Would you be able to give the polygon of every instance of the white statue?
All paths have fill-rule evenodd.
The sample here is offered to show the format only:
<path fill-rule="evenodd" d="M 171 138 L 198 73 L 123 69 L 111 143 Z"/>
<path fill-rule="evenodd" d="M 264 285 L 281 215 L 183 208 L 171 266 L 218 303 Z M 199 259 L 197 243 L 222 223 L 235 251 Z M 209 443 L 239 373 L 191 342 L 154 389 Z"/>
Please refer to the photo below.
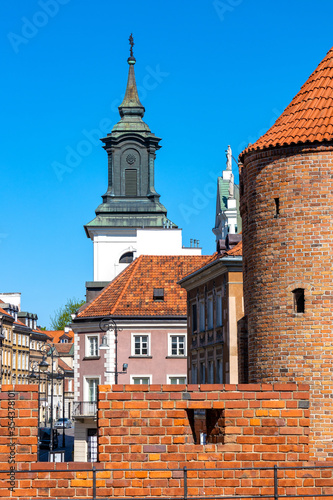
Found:
<path fill-rule="evenodd" d="M 228 148 L 226 152 L 227 161 L 227 165 L 226 170 L 231 171 L 232 169 L 232 151 L 230 145 L 228 145 Z"/>

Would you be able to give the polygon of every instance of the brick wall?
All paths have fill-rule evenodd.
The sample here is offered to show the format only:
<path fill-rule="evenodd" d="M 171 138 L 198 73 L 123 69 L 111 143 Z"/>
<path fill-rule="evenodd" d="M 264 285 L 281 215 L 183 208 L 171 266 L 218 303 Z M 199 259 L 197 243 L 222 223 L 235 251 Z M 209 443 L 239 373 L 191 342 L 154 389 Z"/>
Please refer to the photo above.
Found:
<path fill-rule="evenodd" d="M 184 465 L 188 470 L 188 496 L 231 495 L 273 495 L 273 470 L 237 470 L 241 467 L 271 467 L 275 464 L 288 466 L 307 464 L 308 455 L 309 409 L 308 386 L 291 384 L 260 385 L 190 386 L 112 386 L 99 386 L 98 434 L 99 463 L 93 465 L 97 467 L 96 498 L 127 497 L 182 497 L 184 485 Z M 10 467 L 7 449 L 1 449 L 0 498 L 32 500 L 36 498 L 63 499 L 73 498 L 92 499 L 92 463 L 35 463 L 37 434 L 37 386 L 6 386 L 1 394 L 1 446 L 6 447 L 10 437 L 7 412 L 9 391 L 15 391 L 17 432 L 17 460 L 14 473 L 14 491 L 8 491 Z M 333 469 L 315 470 L 279 470 L 279 494 L 331 494 L 333 500 Z M 196 410 L 206 411 L 207 432 L 214 442 L 204 445 L 196 444 L 190 423 Z"/>
<path fill-rule="evenodd" d="M 332 258 L 333 230 L 333 143 L 272 149 L 267 151 L 246 154 L 240 175 L 241 189 L 241 213 L 243 221 L 243 258 L 245 314 L 248 320 L 249 382 L 299 382 L 309 384 L 312 402 L 311 417 L 310 451 L 312 456 L 319 458 L 333 457 L 332 443 L 333 435 L 333 400 L 331 396 L 333 391 L 332 362 L 333 301 Z M 295 312 L 293 290 L 304 289 L 305 303 L 304 313 Z M 279 214 L 277 210 L 275 199 L 279 199 Z"/>

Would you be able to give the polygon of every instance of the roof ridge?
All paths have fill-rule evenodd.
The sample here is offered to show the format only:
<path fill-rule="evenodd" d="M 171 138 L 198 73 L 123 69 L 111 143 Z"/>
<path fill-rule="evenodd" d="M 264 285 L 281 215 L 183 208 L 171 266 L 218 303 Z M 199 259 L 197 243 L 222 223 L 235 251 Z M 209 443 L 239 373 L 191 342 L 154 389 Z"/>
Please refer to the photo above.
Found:
<path fill-rule="evenodd" d="M 133 269 L 131 273 L 130 274 L 129 278 L 126 283 L 118 297 L 118 298 L 115 303 L 111 310 L 110 314 L 113 314 L 114 311 L 124 294 L 128 287 L 130 283 L 134 273 L 135 272 L 138 265 L 138 262 L 142 260 L 141 256 L 140 255 L 138 258 L 134 260 Z"/>

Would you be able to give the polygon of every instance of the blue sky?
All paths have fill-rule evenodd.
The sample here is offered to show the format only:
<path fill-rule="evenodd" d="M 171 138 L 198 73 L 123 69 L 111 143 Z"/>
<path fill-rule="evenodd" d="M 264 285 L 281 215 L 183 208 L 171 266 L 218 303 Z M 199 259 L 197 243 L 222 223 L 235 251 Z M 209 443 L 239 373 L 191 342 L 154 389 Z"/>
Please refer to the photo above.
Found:
<path fill-rule="evenodd" d="M 22 310 L 38 313 L 40 325 L 49 326 L 50 315 L 70 297 L 85 298 L 85 281 L 93 279 L 93 250 L 82 226 L 91 220 L 107 186 L 107 156 L 98 138 L 107 134 L 119 118 L 117 108 L 124 94 L 127 78 L 128 36 L 133 31 L 136 78 L 141 100 L 146 109 L 145 120 L 156 135 L 162 138 L 156 161 L 156 188 L 171 220 L 183 228 L 183 243 L 188 246 L 190 238 L 199 239 L 205 255 L 215 251 L 214 235 L 211 230 L 214 224 L 216 196 L 216 178 L 225 167 L 225 150 L 230 143 L 235 158 L 249 142 L 253 142 L 270 127 L 332 46 L 333 3 L 329 0 L 310 1 L 212 0 L 151 1 L 123 0 L 6 0 L 0 4 L 0 42 L 3 71 L 1 81 L 1 130 L 0 255 L 1 261 L 0 292 L 22 292 Z M 233 171 L 238 180 L 236 163 Z"/>

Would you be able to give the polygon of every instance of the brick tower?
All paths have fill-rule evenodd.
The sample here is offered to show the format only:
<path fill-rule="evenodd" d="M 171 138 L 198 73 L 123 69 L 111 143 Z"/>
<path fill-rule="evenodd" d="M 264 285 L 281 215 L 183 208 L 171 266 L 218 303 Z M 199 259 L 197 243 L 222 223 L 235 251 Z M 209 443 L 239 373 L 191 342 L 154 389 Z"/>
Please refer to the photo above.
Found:
<path fill-rule="evenodd" d="M 333 52 L 332 48 L 273 126 L 256 142 L 243 151 L 240 157 L 240 180 L 241 212 L 243 224 L 243 252 L 245 312 L 248 322 L 249 382 L 302 382 L 310 384 L 311 447 L 309 452 L 318 459 L 333 457 L 333 92 Z"/>

